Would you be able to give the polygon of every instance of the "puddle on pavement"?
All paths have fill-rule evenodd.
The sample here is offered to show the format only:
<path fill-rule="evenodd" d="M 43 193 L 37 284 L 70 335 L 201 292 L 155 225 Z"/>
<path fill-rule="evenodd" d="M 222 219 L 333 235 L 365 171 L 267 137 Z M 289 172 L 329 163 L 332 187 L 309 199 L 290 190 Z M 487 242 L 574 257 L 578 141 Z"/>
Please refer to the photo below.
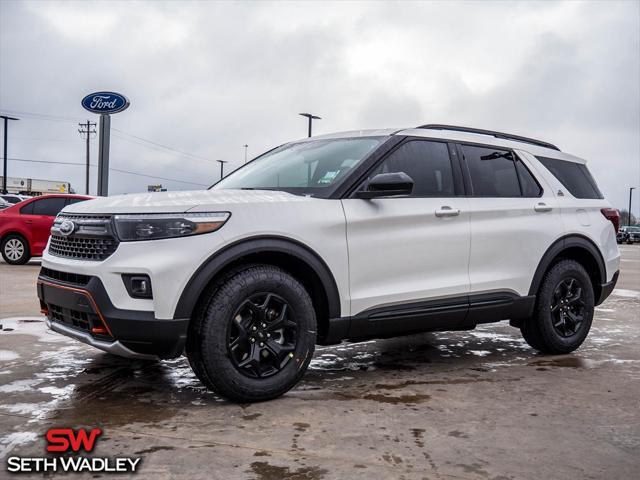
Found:
<path fill-rule="evenodd" d="M 295 469 L 288 467 L 275 466 L 263 461 L 256 461 L 251 464 L 251 469 L 246 472 L 255 474 L 257 480 L 321 480 L 329 471 L 316 466 L 306 466 Z"/>
<path fill-rule="evenodd" d="M 576 368 L 581 368 L 588 369 L 595 368 L 597 365 L 595 361 L 590 360 L 579 357 L 568 357 L 564 357 L 548 359 L 538 360 L 529 363 L 527 364 L 539 367 L 553 367 Z"/>

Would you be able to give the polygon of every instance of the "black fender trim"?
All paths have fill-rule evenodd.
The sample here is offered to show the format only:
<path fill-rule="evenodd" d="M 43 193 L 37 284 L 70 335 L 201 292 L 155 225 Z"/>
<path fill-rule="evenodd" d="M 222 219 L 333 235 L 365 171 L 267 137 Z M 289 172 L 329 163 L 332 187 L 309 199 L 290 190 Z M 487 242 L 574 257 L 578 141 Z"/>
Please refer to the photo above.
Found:
<path fill-rule="evenodd" d="M 545 253 L 540 261 L 533 278 L 529 291 L 529 295 L 536 295 L 545 273 L 551 265 L 554 259 L 564 251 L 570 248 L 578 247 L 584 249 L 592 256 L 596 263 L 597 267 L 597 273 L 599 277 L 594 284 L 594 289 L 599 288 L 602 284 L 606 283 L 606 269 L 604 260 L 598 248 L 591 240 L 584 236 L 576 234 L 572 234 L 559 239 L 550 246 Z M 596 292 L 596 298 L 598 298 L 598 292 Z"/>
<path fill-rule="evenodd" d="M 220 271 L 233 262 L 243 257 L 254 253 L 269 252 L 284 253 L 306 263 L 317 275 L 326 293 L 328 304 L 328 310 L 329 318 L 339 318 L 341 313 L 340 298 L 336 282 L 329 268 L 319 255 L 307 246 L 294 240 L 285 237 L 271 236 L 259 236 L 246 238 L 231 244 L 216 252 L 203 263 L 193 275 L 182 292 L 174 313 L 174 318 L 190 318 L 197 301 L 204 290 Z"/>

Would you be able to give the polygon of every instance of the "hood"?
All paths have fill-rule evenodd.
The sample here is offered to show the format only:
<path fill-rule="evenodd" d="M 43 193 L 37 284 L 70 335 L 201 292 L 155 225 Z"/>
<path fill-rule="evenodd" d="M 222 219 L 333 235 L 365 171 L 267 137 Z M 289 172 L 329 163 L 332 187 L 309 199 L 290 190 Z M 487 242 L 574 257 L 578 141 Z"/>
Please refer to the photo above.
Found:
<path fill-rule="evenodd" d="M 303 197 L 279 191 L 259 190 L 222 190 L 215 190 L 177 191 L 119 195 L 110 197 L 102 197 L 87 201 L 74 204 L 65 208 L 63 212 L 68 213 L 91 214 L 142 213 L 183 213 L 189 211 L 197 212 L 222 210 L 230 208 L 234 205 L 243 204 L 310 201 L 310 197 Z"/>

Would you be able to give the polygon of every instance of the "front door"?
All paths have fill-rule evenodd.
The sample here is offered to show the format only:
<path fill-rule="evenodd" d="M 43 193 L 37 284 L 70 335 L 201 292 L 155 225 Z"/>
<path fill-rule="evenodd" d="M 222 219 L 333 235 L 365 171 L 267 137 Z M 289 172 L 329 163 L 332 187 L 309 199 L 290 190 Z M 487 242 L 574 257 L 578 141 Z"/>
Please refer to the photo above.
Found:
<path fill-rule="evenodd" d="M 346 217 L 349 260 L 352 327 L 350 333 L 352 337 L 389 334 L 438 328 L 437 322 L 444 322 L 450 326 L 462 320 L 466 314 L 469 285 L 468 269 L 470 246 L 470 230 L 467 200 L 462 194 L 457 164 L 451 161 L 447 142 L 411 140 L 402 144 L 388 155 L 370 174 L 367 180 L 380 173 L 404 172 L 414 180 L 414 188 L 411 196 L 368 199 L 349 198 L 342 201 Z"/>

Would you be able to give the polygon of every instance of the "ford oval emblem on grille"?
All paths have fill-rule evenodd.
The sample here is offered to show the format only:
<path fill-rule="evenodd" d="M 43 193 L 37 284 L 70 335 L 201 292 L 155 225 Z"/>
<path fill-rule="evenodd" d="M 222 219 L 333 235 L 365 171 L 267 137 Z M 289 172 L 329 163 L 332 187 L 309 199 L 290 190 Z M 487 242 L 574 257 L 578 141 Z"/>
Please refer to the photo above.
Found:
<path fill-rule="evenodd" d="M 69 220 L 64 220 L 59 227 L 59 231 L 62 235 L 67 236 L 71 235 L 75 230 L 76 229 L 76 225 L 73 221 Z"/>

